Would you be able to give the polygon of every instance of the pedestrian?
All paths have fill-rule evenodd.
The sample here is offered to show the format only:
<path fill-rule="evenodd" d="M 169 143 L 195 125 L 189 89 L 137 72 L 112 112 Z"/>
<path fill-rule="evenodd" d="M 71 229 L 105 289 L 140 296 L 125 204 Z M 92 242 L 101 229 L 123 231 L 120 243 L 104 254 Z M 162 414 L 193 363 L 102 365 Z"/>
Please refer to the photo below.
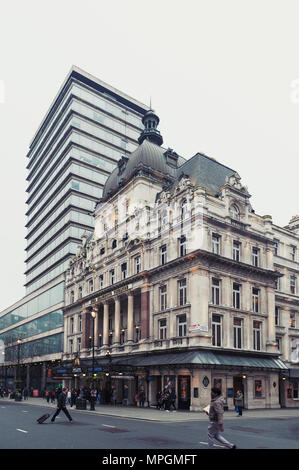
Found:
<path fill-rule="evenodd" d="M 141 407 L 144 407 L 145 397 L 145 392 L 142 390 L 141 390 L 138 396 L 138 399 Z"/>
<path fill-rule="evenodd" d="M 71 404 L 71 391 L 69 388 L 67 391 L 67 401 L 70 406 Z"/>
<path fill-rule="evenodd" d="M 102 389 L 101 385 L 99 391 L 98 389 L 97 398 L 97 403 L 101 404 L 102 396 Z"/>
<path fill-rule="evenodd" d="M 116 406 L 117 400 L 117 392 L 115 387 L 113 387 L 112 394 L 112 401 L 114 405 L 115 406 Z"/>
<path fill-rule="evenodd" d="M 51 394 L 51 403 L 55 403 L 55 391 L 56 390 L 52 389 Z"/>
<path fill-rule="evenodd" d="M 50 397 L 50 392 L 47 390 L 46 389 L 45 396 L 46 394 L 47 403 L 49 403 Z"/>
<path fill-rule="evenodd" d="M 60 412 L 62 410 L 65 414 L 71 423 L 72 419 L 72 418 L 68 411 L 66 407 L 67 394 L 67 390 L 68 389 L 64 388 L 63 389 L 59 394 L 57 398 L 57 409 L 51 420 L 52 423 L 53 421 L 54 423 L 55 419 Z"/>
<path fill-rule="evenodd" d="M 137 392 L 134 397 L 134 399 L 136 406 L 138 406 L 139 400 L 139 396 Z"/>
<path fill-rule="evenodd" d="M 161 391 L 158 391 L 156 394 L 156 398 L 157 406 L 156 404 L 157 409 L 161 410 Z"/>
<path fill-rule="evenodd" d="M 27 387 L 25 387 L 23 392 L 24 398 L 24 400 L 27 400 L 28 398 L 28 391 Z"/>
<path fill-rule="evenodd" d="M 235 400 L 235 404 L 238 409 L 238 416 L 242 416 L 243 406 L 243 395 L 241 391 L 239 389 L 236 394 Z"/>
<path fill-rule="evenodd" d="M 213 448 L 215 440 L 224 446 L 231 449 L 235 449 L 236 445 L 228 441 L 222 436 L 221 437 L 220 432 L 224 432 L 223 422 L 224 404 L 224 399 L 219 388 L 213 387 L 211 390 L 211 398 L 210 407 L 208 412 L 206 411 L 209 417 L 210 423 L 208 430 L 208 446 L 210 449 Z"/>
<path fill-rule="evenodd" d="M 75 403 L 76 397 L 76 391 L 73 389 L 72 388 L 71 395 L 71 402 L 70 406 L 72 407 Z"/>
<path fill-rule="evenodd" d="M 171 405 L 174 409 L 174 413 L 176 410 L 176 404 L 175 406 L 176 395 L 174 389 L 171 389 L 170 391 L 170 395 L 169 397 L 170 401 L 169 410 L 171 409 Z"/>
<path fill-rule="evenodd" d="M 168 389 L 165 389 L 164 396 L 164 407 L 166 412 L 170 412 L 170 394 Z"/>

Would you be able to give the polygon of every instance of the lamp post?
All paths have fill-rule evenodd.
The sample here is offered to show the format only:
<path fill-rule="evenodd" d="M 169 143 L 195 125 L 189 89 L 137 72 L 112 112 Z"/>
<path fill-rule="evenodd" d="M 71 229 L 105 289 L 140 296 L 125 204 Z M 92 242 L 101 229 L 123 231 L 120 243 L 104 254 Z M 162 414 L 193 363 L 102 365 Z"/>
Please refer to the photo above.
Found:
<path fill-rule="evenodd" d="M 93 318 L 92 325 L 92 389 L 94 389 L 93 385 L 94 377 L 95 362 L 94 353 L 95 346 L 94 342 L 95 336 L 95 324 L 96 312 L 92 310 L 91 312 L 92 320 Z M 95 401 L 93 395 L 91 395 L 90 406 L 90 410 L 95 410 L 95 406 L 94 401 Z"/>

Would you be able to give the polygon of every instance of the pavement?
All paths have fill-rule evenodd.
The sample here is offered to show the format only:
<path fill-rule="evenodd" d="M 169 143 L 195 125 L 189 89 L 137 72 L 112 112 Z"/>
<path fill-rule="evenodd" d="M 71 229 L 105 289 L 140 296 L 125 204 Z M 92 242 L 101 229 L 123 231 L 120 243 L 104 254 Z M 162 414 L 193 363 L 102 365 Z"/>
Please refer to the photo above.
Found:
<path fill-rule="evenodd" d="M 121 418 L 172 423 L 170 422 L 183 422 L 203 420 L 206 421 L 208 418 L 204 411 L 190 411 L 182 410 L 166 412 L 165 410 L 158 410 L 154 407 L 138 407 L 134 406 L 110 405 L 95 404 L 95 411 L 91 411 L 89 402 L 87 402 L 87 410 L 76 410 L 75 406 L 69 408 L 72 414 L 78 412 L 98 415 L 103 416 L 109 416 Z M 299 408 L 282 408 L 277 409 L 263 409 L 243 410 L 243 417 L 247 419 L 253 418 L 254 419 L 259 418 L 263 419 L 268 418 L 299 418 Z M 51 408 L 56 409 L 56 403 L 47 403 L 46 399 L 38 397 L 31 397 L 20 402 L 16 402 L 12 399 L 6 398 L 0 398 L 1 405 L 5 402 L 12 402 L 19 406 L 30 405 L 36 405 L 40 407 Z M 229 410 L 224 413 L 225 420 L 230 419 L 236 419 L 237 415 L 234 410 Z"/>

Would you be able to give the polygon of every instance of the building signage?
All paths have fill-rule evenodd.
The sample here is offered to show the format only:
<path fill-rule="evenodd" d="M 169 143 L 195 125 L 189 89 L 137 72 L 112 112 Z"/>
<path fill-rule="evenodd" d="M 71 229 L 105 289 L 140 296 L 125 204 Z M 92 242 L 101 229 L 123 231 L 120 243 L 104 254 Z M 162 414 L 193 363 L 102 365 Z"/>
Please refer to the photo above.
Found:
<path fill-rule="evenodd" d="M 102 295 L 91 300 L 90 303 L 91 304 L 98 302 L 114 295 L 118 295 L 128 290 L 128 289 L 132 287 L 132 284 L 129 284 L 124 286 L 109 292 Z"/>
<path fill-rule="evenodd" d="M 91 368 L 88 368 L 88 371 L 92 372 L 94 370 L 95 373 L 96 372 L 102 372 L 102 367 L 95 367 L 93 368 L 95 369 Z"/>
<path fill-rule="evenodd" d="M 190 332 L 198 330 L 208 332 L 208 326 L 204 325 L 201 325 L 200 323 L 195 323 L 191 325 L 190 324 L 189 330 Z"/>
<path fill-rule="evenodd" d="M 56 372 L 59 374 L 63 374 L 67 373 L 67 370 L 65 369 L 58 369 Z"/>
<path fill-rule="evenodd" d="M 82 371 L 83 370 L 79 367 L 75 367 L 72 369 L 72 373 L 81 373 Z"/>

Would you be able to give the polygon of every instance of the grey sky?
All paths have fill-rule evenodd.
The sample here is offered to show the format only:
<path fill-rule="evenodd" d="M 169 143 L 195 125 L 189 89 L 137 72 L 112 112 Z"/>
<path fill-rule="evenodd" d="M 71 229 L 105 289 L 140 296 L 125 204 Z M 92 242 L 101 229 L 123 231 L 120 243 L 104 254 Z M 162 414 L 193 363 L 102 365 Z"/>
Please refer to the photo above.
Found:
<path fill-rule="evenodd" d="M 106 1 L 98 0 L 1 1 L 0 6 L 0 123 L 2 174 L 0 189 L 1 213 L 1 225 L 0 312 L 25 295 L 24 284 L 26 185 L 26 154 L 31 140 L 70 68 L 74 64 L 146 104 L 152 99 L 152 105 L 160 118 L 160 129 L 165 144 L 187 158 L 201 151 L 239 172 L 243 182 L 252 194 L 251 203 L 258 214 L 272 214 L 274 223 L 284 226 L 299 210 L 298 198 L 299 112 L 299 54 L 298 1 L 250 0 L 194 0 L 179 1 L 175 0 L 114 0 Z"/>

